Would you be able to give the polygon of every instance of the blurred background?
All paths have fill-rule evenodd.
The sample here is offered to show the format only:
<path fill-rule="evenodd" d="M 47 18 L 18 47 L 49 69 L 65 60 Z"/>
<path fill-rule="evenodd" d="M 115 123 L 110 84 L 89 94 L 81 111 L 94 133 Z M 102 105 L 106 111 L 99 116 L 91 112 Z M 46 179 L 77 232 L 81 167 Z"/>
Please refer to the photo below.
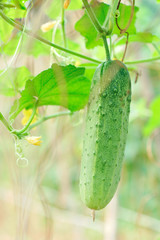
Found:
<path fill-rule="evenodd" d="M 48 240 L 54 239 L 59 240 L 67 239 L 86 240 L 160 240 L 160 108 L 160 61 L 127 65 L 130 70 L 132 81 L 132 99 L 129 130 L 121 179 L 116 195 L 111 202 L 105 209 L 96 212 L 96 221 L 92 221 L 91 211 L 85 207 L 80 198 L 79 189 L 79 178 L 85 115 L 86 109 L 80 111 L 71 116 L 65 116 L 45 122 L 31 132 L 33 136 L 42 136 L 42 146 L 31 146 L 24 140 L 19 141 L 28 160 L 28 165 L 25 169 L 16 165 L 15 144 L 13 139 L 1 123 L 0 126 L 0 239 L 7 240 L 20 240 L 24 239 L 31 240 L 43 239 Z M 50 48 L 31 38 L 24 36 L 20 39 L 22 34 L 14 29 L 0 52 L 0 70 L 10 67 L 17 67 L 26 66 L 33 76 L 50 67 L 51 63 L 55 61 Z M 54 29 L 45 33 L 40 30 L 42 25 L 51 20 L 59 19 L 59 8 L 57 0 L 49 1 L 37 0 L 28 14 L 26 22 L 27 27 L 47 38 L 52 40 L 59 45 L 63 44 L 59 24 L 54 34 Z M 86 51 L 84 39 L 74 28 L 75 23 L 84 13 L 79 0 L 77 5 L 66 11 L 66 30 L 68 45 L 70 49 L 101 60 L 105 58 L 104 48 L 100 46 Z M 136 27 L 138 32 L 148 32 L 160 38 L 160 27 L 159 23 L 160 5 L 156 0 L 140 0 L 135 2 L 139 9 L 137 14 Z M 155 57 L 160 55 L 160 42 L 152 43 L 138 41 L 129 44 L 125 61 L 131 61 Z M 0 110 L 7 119 L 15 97 L 0 96 Z M 50 106 L 40 108 L 38 113 L 48 115 L 63 110 L 63 108 Z M 121 58 L 125 46 L 116 44 L 114 57 Z M 87 61 L 69 56 L 68 63 L 74 63 L 78 66 Z M 14 124 L 15 129 L 22 128 L 22 114 L 20 114 Z M 86 76 L 91 80 L 96 66 L 86 69 Z M 65 61 L 66 54 L 59 52 L 55 52 L 60 62 Z M 11 69 L 8 75 L 8 81 L 13 77 Z M 18 50 L 16 45 L 20 40 Z M 131 1 L 122 1 L 128 4 Z"/>

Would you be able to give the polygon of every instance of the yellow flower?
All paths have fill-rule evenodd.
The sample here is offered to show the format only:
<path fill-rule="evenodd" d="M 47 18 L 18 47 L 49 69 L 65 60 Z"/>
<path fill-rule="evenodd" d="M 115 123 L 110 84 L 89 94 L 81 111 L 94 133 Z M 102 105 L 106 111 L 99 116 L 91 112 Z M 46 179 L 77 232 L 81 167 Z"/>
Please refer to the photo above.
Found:
<path fill-rule="evenodd" d="M 29 143 L 33 145 L 40 146 L 42 142 L 41 139 L 43 137 L 39 136 L 30 136 L 26 137 L 26 139 Z"/>
<path fill-rule="evenodd" d="M 41 26 L 41 30 L 44 32 L 46 32 L 50 30 L 54 27 L 57 22 L 58 21 L 51 21 L 46 23 L 42 25 Z"/>
<path fill-rule="evenodd" d="M 65 0 L 64 3 L 64 9 L 67 9 L 69 5 L 71 0 Z"/>
<path fill-rule="evenodd" d="M 21 123 L 24 127 L 28 121 L 29 120 L 33 110 L 31 109 L 27 110 L 25 109 L 21 112 L 23 113 L 23 117 L 21 121 Z M 31 124 L 37 121 L 37 116 L 35 115 L 31 123 Z M 38 108 L 36 112 L 38 113 Z"/>
<path fill-rule="evenodd" d="M 81 64 L 80 61 L 76 61 L 75 64 L 76 68 L 77 67 Z"/>

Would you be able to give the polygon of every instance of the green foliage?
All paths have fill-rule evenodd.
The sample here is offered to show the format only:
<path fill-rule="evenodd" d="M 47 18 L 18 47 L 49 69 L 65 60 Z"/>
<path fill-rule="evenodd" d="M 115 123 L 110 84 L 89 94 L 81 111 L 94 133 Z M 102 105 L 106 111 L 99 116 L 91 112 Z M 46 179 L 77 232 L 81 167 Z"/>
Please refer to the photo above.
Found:
<path fill-rule="evenodd" d="M 90 49 L 95 47 L 99 45 L 102 46 L 103 44 L 102 40 L 98 34 L 98 33 L 92 23 L 86 12 L 85 12 L 81 19 L 77 21 L 76 25 L 75 23 L 75 28 L 81 35 L 85 37 L 86 47 L 86 48 Z M 109 9 L 109 5 L 106 4 L 102 2 L 103 3 L 98 3 L 97 1 L 95 5 L 93 0 L 93 4 L 92 7 L 97 18 L 102 26 L 105 20 Z M 120 7 L 120 17 L 118 18 L 118 22 L 121 28 L 123 29 L 127 25 L 130 15 L 131 11 L 131 7 L 123 4 L 121 4 Z M 138 10 L 138 7 L 135 7 L 135 12 L 132 23 L 131 24 L 128 30 L 129 33 L 131 34 L 135 34 L 136 32 L 135 22 L 136 20 L 136 14 Z M 113 34 L 115 34 L 120 35 L 120 31 L 116 25 L 114 27 Z"/>
<path fill-rule="evenodd" d="M 49 55 L 50 53 L 50 47 L 37 40 L 34 40 L 30 41 L 30 39 L 25 35 L 23 35 L 23 37 L 21 41 L 21 51 L 28 55 L 32 55 L 36 58 L 41 55 Z M 3 52 L 10 56 L 14 54 L 15 51 L 20 40 L 20 37 L 22 37 L 22 32 L 19 32 L 15 30 L 15 35 L 12 36 L 9 42 L 6 41 L 6 44 L 3 44 L 2 49 Z M 39 35 L 50 41 L 51 41 L 52 37 L 52 31 L 47 32 L 43 33 L 44 32 L 39 31 Z M 9 39 L 9 36 L 8 37 Z"/>
<path fill-rule="evenodd" d="M 26 9 L 25 6 L 25 2 L 29 1 L 27 0 L 12 0 L 16 6 L 17 8 L 22 9 Z"/>
<path fill-rule="evenodd" d="M 38 98 L 38 106 L 49 105 L 59 105 L 67 108 L 72 111 L 76 111 L 83 108 L 87 104 L 90 88 L 90 81 L 84 76 L 85 68 L 76 68 L 74 65 L 60 66 L 56 64 L 53 64 L 52 67 L 42 72 L 31 80 L 26 81 L 25 89 L 21 93 L 21 98 L 15 102 L 11 110 L 10 115 L 11 113 L 11 118 L 15 118 L 24 108 L 32 108 Z"/>
<path fill-rule="evenodd" d="M 18 8 L 14 9 L 13 8 L 9 9 L 5 9 L 4 11 L 6 15 L 12 19 L 19 18 L 24 18 L 26 14 L 26 10 L 25 12 L 24 9 L 18 9 L 20 8 L 16 9 Z"/>
<path fill-rule="evenodd" d="M 0 21 L 0 40 L 5 43 L 6 43 L 8 42 L 13 29 L 14 28 L 1 18 Z"/>
<path fill-rule="evenodd" d="M 141 42 L 146 43 L 159 42 L 160 40 L 160 38 L 155 35 L 151 34 L 153 33 L 145 32 L 139 32 L 133 35 L 129 35 L 129 43 L 132 42 Z M 126 42 L 126 36 L 124 35 L 122 39 L 121 39 L 115 44 L 118 45 L 125 44 Z"/>
<path fill-rule="evenodd" d="M 6 0 L 8 1 L 4 0 L 1 0 L 0 2 L 2 5 L 2 7 L 4 3 L 5 4 L 7 5 L 7 4 L 10 5 L 10 4 L 15 6 L 14 10 L 16 11 L 19 10 L 23 10 L 21 11 L 26 10 L 25 3 L 29 0 Z M 6 7 L 5 6 L 4 4 L 4 6 L 6 11 L 7 9 L 12 10 L 12 8 Z"/>
<path fill-rule="evenodd" d="M 31 55 L 35 57 L 36 58 L 40 56 L 49 56 L 52 48 L 39 41 L 35 39 L 30 39 L 25 35 L 24 34 L 22 39 L 20 51 L 26 54 L 27 55 Z M 14 34 L 12 35 L 13 28 L 8 24 L 4 21 L 4 25 L 0 31 L 2 30 L 2 35 L 4 42 L 1 48 L 1 51 L 7 55 L 12 56 L 14 53 L 20 40 L 20 37 L 22 37 L 22 33 L 15 30 Z M 68 48 L 78 52 L 79 50 L 80 52 L 80 45 L 73 41 L 67 38 Z M 53 31 L 51 30 L 47 32 L 38 31 L 38 35 L 44 38 L 49 41 L 52 41 L 52 35 Z M 54 43 L 56 43 L 60 45 L 63 43 L 62 39 L 62 35 L 60 29 L 57 29 L 55 36 Z M 5 30 L 8 26 L 9 28 L 8 33 L 6 36 Z M 60 54 L 64 55 L 64 52 Z"/>
<path fill-rule="evenodd" d="M 75 1 L 71 0 L 71 2 L 67 10 L 75 10 L 83 8 L 82 7 L 82 0 L 73 0 Z"/>
<path fill-rule="evenodd" d="M 83 63 L 85 64 L 80 64 L 79 67 L 85 67 L 86 71 L 85 69 L 85 75 L 88 79 L 92 79 L 94 74 L 97 67 L 97 64 L 91 63 Z"/>
<path fill-rule="evenodd" d="M 86 48 L 90 49 L 95 47 L 96 46 L 100 45 L 101 46 L 103 45 L 103 41 L 102 40 L 98 35 L 98 33 L 95 28 L 93 24 L 88 16 L 86 12 L 85 12 L 83 16 L 79 19 L 75 25 L 75 29 L 79 32 L 80 32 L 81 35 L 85 37 L 86 44 Z M 93 8 L 94 12 L 96 15 L 100 23 L 103 24 L 105 20 L 107 13 L 109 9 L 109 5 L 108 5 L 104 3 L 97 3 Z"/>
<path fill-rule="evenodd" d="M 0 94 L 2 94 L 8 96 L 15 96 L 19 91 L 21 89 L 24 87 L 26 81 L 30 78 L 31 78 L 31 74 L 27 68 L 25 67 L 21 67 L 17 68 L 10 68 L 5 71 L 5 69 L 0 71 Z"/>
<path fill-rule="evenodd" d="M 144 129 L 144 133 L 147 137 L 148 136 L 157 128 L 160 127 L 160 96 L 159 96 L 155 98 L 150 105 L 150 109 L 152 114 L 151 115 L 150 119 L 149 119 L 147 124 L 145 125 Z"/>

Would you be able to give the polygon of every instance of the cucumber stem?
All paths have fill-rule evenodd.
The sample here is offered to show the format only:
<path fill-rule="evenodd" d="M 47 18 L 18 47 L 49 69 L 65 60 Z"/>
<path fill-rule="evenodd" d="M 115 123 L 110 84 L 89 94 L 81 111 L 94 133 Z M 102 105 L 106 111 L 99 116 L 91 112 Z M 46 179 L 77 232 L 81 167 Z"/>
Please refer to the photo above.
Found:
<path fill-rule="evenodd" d="M 106 60 L 109 61 L 111 60 L 110 55 L 108 44 L 106 36 L 102 36 L 102 37 L 104 44 L 106 55 Z"/>
<path fill-rule="evenodd" d="M 107 35 L 104 28 L 102 27 L 101 26 L 98 20 L 91 7 L 87 0 L 82 0 L 83 3 L 90 18 L 97 31 L 99 32 L 101 37 L 102 37 L 106 53 L 106 57 L 107 61 L 110 61 L 110 56 L 109 49 L 107 41 L 106 36 Z"/>
<path fill-rule="evenodd" d="M 112 32 L 114 27 L 115 12 L 116 12 L 119 0 L 112 0 L 112 2 L 109 9 L 109 13 L 108 13 L 104 23 L 103 26 L 106 30 L 106 31 L 109 36 Z"/>

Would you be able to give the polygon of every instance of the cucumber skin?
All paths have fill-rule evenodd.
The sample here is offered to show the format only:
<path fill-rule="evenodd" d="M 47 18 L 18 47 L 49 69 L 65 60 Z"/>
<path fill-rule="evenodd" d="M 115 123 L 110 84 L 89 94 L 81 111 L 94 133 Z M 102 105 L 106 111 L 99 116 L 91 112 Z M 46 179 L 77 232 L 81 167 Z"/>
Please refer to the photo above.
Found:
<path fill-rule="evenodd" d="M 121 62 L 117 60 L 106 62 L 99 65 L 94 74 L 92 82 L 90 95 L 88 105 L 86 120 L 86 126 L 84 136 L 83 149 L 80 178 L 80 192 L 82 200 L 86 206 L 92 209 L 97 210 L 104 208 L 109 203 L 116 191 L 120 178 L 122 165 L 128 129 L 128 125 L 131 97 L 131 80 L 126 66 Z"/>

